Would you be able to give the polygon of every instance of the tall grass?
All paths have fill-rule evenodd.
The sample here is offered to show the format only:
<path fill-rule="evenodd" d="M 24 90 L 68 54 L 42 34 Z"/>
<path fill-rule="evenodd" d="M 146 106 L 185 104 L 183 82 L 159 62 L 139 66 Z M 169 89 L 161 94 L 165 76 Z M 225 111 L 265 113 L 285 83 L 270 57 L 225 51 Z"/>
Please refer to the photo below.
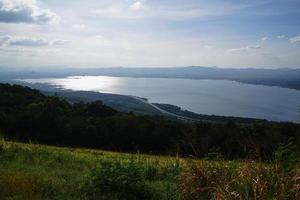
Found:
<path fill-rule="evenodd" d="M 230 163 L 218 162 L 191 161 L 189 165 L 185 169 L 180 176 L 179 181 L 178 190 L 181 199 L 191 200 L 196 199 L 229 200 L 296 200 L 300 199 L 300 165 L 298 157 L 295 152 L 286 148 L 286 146 L 277 151 L 275 160 L 269 164 L 250 161 L 244 162 L 234 162 Z"/>

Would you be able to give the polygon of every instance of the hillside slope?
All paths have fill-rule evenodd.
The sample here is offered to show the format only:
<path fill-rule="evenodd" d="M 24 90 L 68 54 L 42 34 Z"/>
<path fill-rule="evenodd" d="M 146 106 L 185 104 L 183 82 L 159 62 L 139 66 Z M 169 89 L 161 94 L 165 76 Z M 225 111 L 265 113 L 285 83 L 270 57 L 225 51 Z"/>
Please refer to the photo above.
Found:
<path fill-rule="evenodd" d="M 104 161 L 111 161 L 117 165 L 118 162 L 124 163 L 129 162 L 136 162 L 139 167 L 147 170 L 146 182 L 149 187 L 156 191 L 156 195 L 163 199 L 167 199 L 165 195 L 170 195 L 172 188 L 175 184 L 172 179 L 180 168 L 184 161 L 183 160 L 169 157 L 150 156 L 139 154 L 129 154 L 87 149 L 69 148 L 54 147 L 42 145 L 11 142 L 0 140 L 0 199 L 50 199 L 85 199 L 83 189 L 81 188 L 90 172 L 100 163 Z M 112 196 L 108 196 L 107 199 L 113 198 Z M 104 200 L 107 197 L 103 196 Z"/>
<path fill-rule="evenodd" d="M 154 156 L 139 154 L 128 154 L 86 149 L 53 147 L 42 145 L 11 142 L 0 140 L 0 199 L 7 200 L 54 200 L 70 200 L 83 199 L 88 200 L 105 199 L 109 200 L 128 199 L 176 200 L 181 199 L 215 199 L 217 195 L 223 200 L 251 199 L 299 199 L 300 191 L 299 181 L 300 177 L 300 167 L 296 159 L 288 158 L 288 164 L 283 160 L 267 164 L 249 161 L 218 161 L 182 159 L 174 157 Z M 288 153 L 288 148 L 277 153 L 283 152 Z"/>

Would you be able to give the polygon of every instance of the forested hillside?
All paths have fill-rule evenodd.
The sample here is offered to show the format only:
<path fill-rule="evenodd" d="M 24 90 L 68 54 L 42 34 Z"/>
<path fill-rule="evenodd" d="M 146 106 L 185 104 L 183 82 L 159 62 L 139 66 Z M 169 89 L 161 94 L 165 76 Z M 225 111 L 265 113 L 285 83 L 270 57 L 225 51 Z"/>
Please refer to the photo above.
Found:
<path fill-rule="evenodd" d="M 242 124 L 231 121 L 224 123 L 216 123 L 202 122 L 192 123 L 170 120 L 157 116 L 136 116 L 132 114 L 119 112 L 97 101 L 89 103 L 70 103 L 62 98 L 46 96 L 36 90 L 16 85 L 0 84 L 0 133 L 4 138 L 12 140 L 64 146 L 83 147 L 128 152 L 138 152 L 187 156 L 192 155 L 198 157 L 221 157 L 226 159 L 241 158 L 250 158 L 262 160 L 271 160 L 276 150 L 284 144 L 291 144 L 296 152 L 300 150 L 300 125 L 291 123 L 257 122 Z"/>

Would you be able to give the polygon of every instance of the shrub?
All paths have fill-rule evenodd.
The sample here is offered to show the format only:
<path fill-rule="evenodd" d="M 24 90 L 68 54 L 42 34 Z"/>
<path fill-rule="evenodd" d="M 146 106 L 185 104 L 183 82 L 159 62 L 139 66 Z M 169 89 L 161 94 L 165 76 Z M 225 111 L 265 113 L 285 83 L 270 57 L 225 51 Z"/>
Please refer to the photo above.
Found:
<path fill-rule="evenodd" d="M 88 199 L 95 199 L 101 197 L 109 196 L 110 199 L 114 198 L 117 199 L 131 199 L 129 200 L 138 199 L 151 199 L 151 193 L 148 188 L 145 181 L 145 174 L 143 168 L 139 166 L 139 164 L 131 160 L 120 162 L 122 161 L 104 160 L 99 162 L 99 164 L 87 177 L 86 181 L 82 188 L 83 192 Z"/>
<path fill-rule="evenodd" d="M 274 164 L 277 169 L 282 170 L 286 172 L 290 171 L 300 162 L 299 157 L 299 152 L 297 152 L 296 147 L 293 143 L 293 142 L 291 139 L 290 142 L 288 144 L 284 145 L 280 145 L 277 149 L 274 154 Z"/>

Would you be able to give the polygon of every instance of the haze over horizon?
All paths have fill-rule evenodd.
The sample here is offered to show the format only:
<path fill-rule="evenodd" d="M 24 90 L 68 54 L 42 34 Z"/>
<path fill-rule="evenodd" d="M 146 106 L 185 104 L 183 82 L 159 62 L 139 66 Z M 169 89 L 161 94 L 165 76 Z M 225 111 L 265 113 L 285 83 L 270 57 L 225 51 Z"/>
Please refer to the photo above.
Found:
<path fill-rule="evenodd" d="M 62 66 L 74 68 L 95 67 L 160 67 L 183 66 L 211 66 L 235 68 L 300 68 L 300 0 L 255 0 L 251 1 L 237 0 L 224 1 L 218 0 L 205 1 L 201 0 L 167 0 L 163 1 L 153 0 L 91 0 L 83 1 L 75 0 L 71 1 L 47 0 L 0 0 L 0 66 L 20 68 L 29 66 L 40 67 Z"/>

